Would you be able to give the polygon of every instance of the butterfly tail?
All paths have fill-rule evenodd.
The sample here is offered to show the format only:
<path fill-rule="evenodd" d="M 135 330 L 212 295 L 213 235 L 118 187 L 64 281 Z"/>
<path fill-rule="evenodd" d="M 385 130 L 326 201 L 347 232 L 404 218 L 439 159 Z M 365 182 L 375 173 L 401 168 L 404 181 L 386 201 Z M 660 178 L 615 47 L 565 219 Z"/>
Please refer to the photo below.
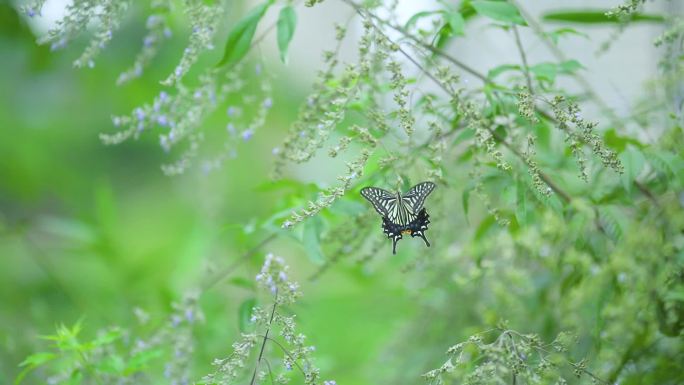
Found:
<path fill-rule="evenodd" d="M 420 231 L 422 232 L 416 232 L 413 234 L 411 235 L 415 237 L 416 235 L 422 238 L 424 241 L 427 247 L 430 247 L 430 244 L 426 237 L 425 238 L 424 232 Z"/>
<path fill-rule="evenodd" d="M 393 255 L 396 255 L 396 246 L 399 239 L 398 237 L 394 237 L 393 240 Z"/>

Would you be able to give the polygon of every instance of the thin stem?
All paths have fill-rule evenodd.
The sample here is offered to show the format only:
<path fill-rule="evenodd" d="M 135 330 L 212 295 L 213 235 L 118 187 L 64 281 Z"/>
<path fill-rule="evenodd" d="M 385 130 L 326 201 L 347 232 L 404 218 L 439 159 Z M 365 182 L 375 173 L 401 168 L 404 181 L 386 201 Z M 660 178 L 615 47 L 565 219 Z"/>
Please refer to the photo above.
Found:
<path fill-rule="evenodd" d="M 514 24 L 512 28 L 514 33 L 515 41 L 522 60 L 524 74 L 526 79 L 528 89 L 530 93 L 534 93 L 533 91 L 532 80 L 530 74 L 529 67 L 525 51 L 522 45 L 518 29 Z"/>
<path fill-rule="evenodd" d="M 304 375 L 306 375 L 306 373 L 296 360 L 294 358 L 291 354 L 281 343 L 274 339 L 270 337 L 265 336 L 268 340 L 276 344 L 276 346 L 280 347 L 281 349 L 292 361 L 302 373 Z"/>
<path fill-rule="evenodd" d="M 265 348 L 268 337 L 274 317 L 276 308 L 278 303 L 278 292 L 276 287 L 274 303 L 272 309 L 272 311 L 266 332 L 263 338 L 261 346 L 259 355 L 257 361 L 250 384 L 250 385 L 254 385 L 256 378 L 257 372 L 261 362 Z"/>
<path fill-rule="evenodd" d="M 277 238 L 277 234 L 273 233 L 264 239 L 255 246 L 250 249 L 246 252 L 237 260 L 228 266 L 222 271 L 216 274 L 213 278 L 208 280 L 206 284 L 202 288 L 202 292 L 205 292 L 226 278 L 232 273 L 243 263 L 250 259 L 257 252 L 264 246 L 272 241 Z"/>
<path fill-rule="evenodd" d="M 265 362 L 268 368 L 270 378 L 271 382 L 272 385 L 275 385 L 275 382 L 273 377 L 272 370 L 270 363 L 268 359 L 264 359 Z"/>

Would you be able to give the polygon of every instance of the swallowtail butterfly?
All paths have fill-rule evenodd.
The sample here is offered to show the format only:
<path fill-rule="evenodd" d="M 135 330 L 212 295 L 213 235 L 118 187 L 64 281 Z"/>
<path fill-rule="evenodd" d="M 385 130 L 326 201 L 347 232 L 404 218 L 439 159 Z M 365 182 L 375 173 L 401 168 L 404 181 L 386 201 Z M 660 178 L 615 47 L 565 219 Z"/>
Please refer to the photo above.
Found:
<path fill-rule="evenodd" d="M 396 244 L 403 236 L 409 234 L 413 237 L 420 236 L 429 248 L 430 244 L 426 238 L 424 232 L 428 229 L 429 217 L 423 205 L 426 198 L 434 189 L 437 186 L 431 182 L 423 182 L 414 186 L 403 195 L 398 191 L 394 194 L 382 189 L 374 187 L 365 187 L 360 191 L 361 195 L 369 201 L 377 212 L 382 216 L 383 222 L 382 226 L 384 231 L 393 242 L 393 254 L 396 254 Z"/>

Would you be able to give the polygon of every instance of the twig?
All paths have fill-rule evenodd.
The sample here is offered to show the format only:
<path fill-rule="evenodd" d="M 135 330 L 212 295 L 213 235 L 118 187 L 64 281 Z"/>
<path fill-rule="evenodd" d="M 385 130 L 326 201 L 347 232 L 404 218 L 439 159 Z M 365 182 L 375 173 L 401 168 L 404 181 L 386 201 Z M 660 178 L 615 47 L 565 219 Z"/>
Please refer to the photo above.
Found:
<path fill-rule="evenodd" d="M 527 84 L 528 89 L 530 93 L 534 93 L 533 91 L 532 80 L 530 75 L 528 62 L 526 56 L 526 54 L 522 45 L 521 41 L 517 27 L 514 24 L 512 28 L 513 29 L 516 45 L 520 54 L 523 66 L 523 69 Z"/>
<path fill-rule="evenodd" d="M 262 359 L 265 348 L 266 343 L 268 339 L 268 335 L 270 331 L 274 317 L 276 308 L 278 303 L 278 292 L 276 287 L 274 303 L 272 309 L 272 311 L 266 332 L 263 338 L 261 347 L 259 355 L 257 361 L 250 384 L 250 385 L 254 385 L 256 378 L 257 373 Z"/>
<path fill-rule="evenodd" d="M 208 281 L 201 289 L 202 292 L 205 292 L 220 282 L 228 276 L 243 263 L 253 256 L 256 252 L 264 246 L 272 241 L 277 238 L 277 234 L 273 233 L 264 239 L 255 246 L 246 252 L 237 260 L 227 267 L 213 278 Z"/>

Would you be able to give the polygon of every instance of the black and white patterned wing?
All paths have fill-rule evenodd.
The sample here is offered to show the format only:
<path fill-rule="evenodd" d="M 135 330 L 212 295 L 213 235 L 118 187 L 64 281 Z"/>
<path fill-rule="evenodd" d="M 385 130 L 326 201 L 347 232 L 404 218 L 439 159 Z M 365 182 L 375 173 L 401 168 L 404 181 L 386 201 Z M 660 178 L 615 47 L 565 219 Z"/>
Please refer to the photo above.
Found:
<path fill-rule="evenodd" d="M 360 191 L 361 195 L 369 201 L 373 206 L 378 213 L 384 217 L 388 217 L 392 211 L 394 211 L 396 204 L 396 197 L 386 190 L 374 187 L 365 187 Z"/>
<path fill-rule="evenodd" d="M 425 200 L 429 194 L 433 191 L 436 186 L 433 182 L 423 182 L 414 186 L 404 195 L 402 197 L 404 204 L 411 208 L 413 213 L 418 213 L 423 206 Z"/>

